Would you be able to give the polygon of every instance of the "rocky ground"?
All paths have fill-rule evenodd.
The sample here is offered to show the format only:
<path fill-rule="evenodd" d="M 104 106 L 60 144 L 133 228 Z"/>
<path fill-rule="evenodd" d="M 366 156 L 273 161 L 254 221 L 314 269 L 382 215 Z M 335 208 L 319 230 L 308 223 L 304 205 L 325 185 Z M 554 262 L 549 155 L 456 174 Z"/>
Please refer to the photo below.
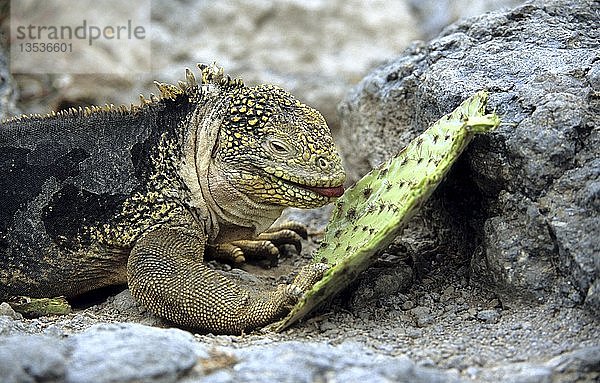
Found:
<path fill-rule="evenodd" d="M 163 382 L 276 381 L 299 382 L 355 381 L 442 382 L 478 381 L 552 382 L 593 381 L 600 376 L 600 330 L 597 317 L 582 307 L 563 307 L 559 302 L 502 301 L 493 291 L 470 283 L 467 266 L 453 261 L 439 259 L 424 276 L 413 278 L 414 268 L 388 254 L 343 296 L 336 299 L 330 306 L 283 333 L 259 333 L 236 336 L 201 334 L 175 329 L 138 305 L 126 289 L 100 303 L 65 316 L 22 319 L 5 307 L 0 320 L 0 375 L 7 381 L 49 381 L 86 382 L 141 381 Z"/>
<path fill-rule="evenodd" d="M 240 336 L 218 336 L 177 329 L 144 311 L 125 289 L 79 303 L 73 313 L 63 317 L 21 318 L 5 305 L 0 306 L 0 376 L 3 381 L 111 382 L 274 381 L 305 382 L 459 382 L 463 381 L 550 382 L 597 381 L 600 377 L 600 211 L 599 114 L 600 75 L 597 18 L 600 8 L 597 1 L 534 2 L 508 11 L 499 11 L 454 24 L 428 43 L 415 43 L 399 56 L 374 69 L 348 93 L 352 76 L 362 76 L 369 63 L 329 88 L 323 101 L 332 116 L 331 101 L 345 92 L 338 119 L 340 147 L 353 180 L 396 151 L 429 124 L 477 90 L 488 88 L 491 106 L 505 121 L 496 133 L 477 138 L 423 210 L 411 222 L 402 235 L 353 286 L 307 320 L 282 333 L 257 333 Z M 329 208 L 313 211 L 287 211 L 287 217 L 307 223 L 311 232 L 302 254 L 284 257 L 277 268 L 266 270 L 250 265 L 241 270 L 213 264 L 225 273 L 250 285 L 274 286 L 307 261 L 322 236 Z M 417 18 L 391 32 L 375 36 L 392 36 L 403 28 L 423 27 L 418 35 L 436 37 L 440 27 L 430 15 L 428 24 Z M 10 113 L 11 82 L 0 83 L 1 111 Z M 298 55 L 295 60 L 325 68 L 327 47 L 315 62 Z M 419 6 L 407 1 L 403 6 L 415 13 L 426 12 L 428 1 Z M 272 8 L 270 15 L 285 15 L 288 9 Z M 372 60 L 381 59 L 388 46 L 379 50 Z M 270 64 L 259 61 L 253 65 L 268 68 Z M 297 79 L 300 72 L 281 77 Z M 352 12 L 354 22 L 365 19 Z M 220 51 L 227 57 L 229 44 Z"/>

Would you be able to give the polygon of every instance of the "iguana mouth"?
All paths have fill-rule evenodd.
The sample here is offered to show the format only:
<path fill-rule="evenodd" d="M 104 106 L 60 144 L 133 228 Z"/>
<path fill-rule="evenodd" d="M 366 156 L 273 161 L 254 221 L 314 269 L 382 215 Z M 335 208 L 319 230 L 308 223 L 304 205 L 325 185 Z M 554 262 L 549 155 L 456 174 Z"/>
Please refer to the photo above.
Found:
<path fill-rule="evenodd" d="M 344 188 L 343 186 L 331 187 L 314 187 L 299 185 L 320 195 L 322 195 L 331 198 L 336 198 L 341 196 L 344 192 Z"/>
<path fill-rule="evenodd" d="M 334 186 L 327 186 L 323 187 L 317 186 L 311 186 L 303 184 L 289 180 L 279 177 L 274 177 L 281 181 L 299 188 L 306 189 L 321 196 L 329 198 L 336 198 L 341 196 L 344 192 L 344 185 Z"/>
<path fill-rule="evenodd" d="M 268 171 L 263 169 L 263 171 L 275 180 L 279 182 L 291 185 L 297 188 L 305 189 L 310 191 L 321 196 L 329 198 L 335 198 L 339 197 L 343 194 L 345 190 L 343 184 L 335 186 L 313 186 L 301 183 L 282 177 L 273 174 Z"/>

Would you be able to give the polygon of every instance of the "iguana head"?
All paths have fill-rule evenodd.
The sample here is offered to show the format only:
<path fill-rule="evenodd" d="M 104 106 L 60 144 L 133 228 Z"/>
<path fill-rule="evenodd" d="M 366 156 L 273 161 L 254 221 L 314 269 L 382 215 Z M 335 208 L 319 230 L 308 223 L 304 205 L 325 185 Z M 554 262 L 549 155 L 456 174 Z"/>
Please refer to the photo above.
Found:
<path fill-rule="evenodd" d="M 280 88 L 272 85 L 260 85 L 254 87 L 238 86 L 231 90 L 230 97 L 219 134 L 218 148 L 215 159 L 221 173 L 229 183 L 246 195 L 258 201 L 276 205 L 306 208 L 322 206 L 342 194 L 345 176 L 340 157 L 334 145 L 330 130 L 321 114 L 314 109 L 296 100 L 292 95 Z"/>

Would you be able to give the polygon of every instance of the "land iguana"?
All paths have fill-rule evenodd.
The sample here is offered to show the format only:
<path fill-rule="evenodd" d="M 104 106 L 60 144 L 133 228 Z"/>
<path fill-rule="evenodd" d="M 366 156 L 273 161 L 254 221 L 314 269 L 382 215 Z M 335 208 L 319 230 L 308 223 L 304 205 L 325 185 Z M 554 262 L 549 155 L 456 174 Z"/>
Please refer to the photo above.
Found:
<path fill-rule="evenodd" d="M 200 65 L 201 81 L 186 69 L 186 80 L 175 85 L 156 83 L 162 95 L 142 98 L 141 105 L 95 107 L 51 113 L 45 116 L 19 116 L 0 123 L 0 131 L 0 301 L 21 295 L 33 297 L 75 296 L 105 286 L 127 283 L 134 298 L 150 311 L 179 325 L 219 333 L 238 333 L 266 325 L 283 316 L 305 291 L 321 278 L 327 266 L 317 263 L 303 267 L 290 285 L 280 285 L 272 291 L 254 294 L 203 264 L 205 254 L 238 262 L 260 254 L 276 258 L 279 246 L 286 243 L 298 245 L 304 228 L 294 222 L 270 228 L 285 207 L 314 208 L 328 203 L 342 194 L 345 174 L 323 115 L 274 85 L 247 86 L 239 79 L 232 79 L 214 65 Z"/>

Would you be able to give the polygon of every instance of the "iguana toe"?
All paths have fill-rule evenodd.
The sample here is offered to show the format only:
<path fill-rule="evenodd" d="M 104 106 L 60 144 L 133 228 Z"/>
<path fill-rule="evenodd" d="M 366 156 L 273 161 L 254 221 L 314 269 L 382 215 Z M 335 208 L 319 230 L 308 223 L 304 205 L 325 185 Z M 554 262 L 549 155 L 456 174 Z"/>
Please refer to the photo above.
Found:
<path fill-rule="evenodd" d="M 323 263 L 312 263 L 303 267 L 298 274 L 294 280 L 291 286 L 295 286 L 303 292 L 307 291 L 317 282 L 322 279 L 326 272 L 331 266 L 327 264 Z"/>
<path fill-rule="evenodd" d="M 230 243 L 224 243 L 218 245 L 212 246 L 212 251 L 211 253 L 214 259 L 216 259 L 226 263 L 232 263 L 237 264 L 243 263 L 247 260 L 244 255 L 244 252 L 241 248 Z"/>
<path fill-rule="evenodd" d="M 285 230 L 290 230 L 298 234 L 301 238 L 306 240 L 308 238 L 308 234 L 307 230 L 306 225 L 295 221 L 288 221 L 279 225 L 273 226 L 264 232 L 267 233 L 271 233 L 280 231 Z"/>
<path fill-rule="evenodd" d="M 300 253 L 302 249 L 302 245 L 301 243 L 302 237 L 296 232 L 292 230 L 288 229 L 282 229 L 277 231 L 261 233 L 258 237 L 260 239 L 269 241 L 279 248 L 285 245 L 293 245 L 297 253 Z"/>

